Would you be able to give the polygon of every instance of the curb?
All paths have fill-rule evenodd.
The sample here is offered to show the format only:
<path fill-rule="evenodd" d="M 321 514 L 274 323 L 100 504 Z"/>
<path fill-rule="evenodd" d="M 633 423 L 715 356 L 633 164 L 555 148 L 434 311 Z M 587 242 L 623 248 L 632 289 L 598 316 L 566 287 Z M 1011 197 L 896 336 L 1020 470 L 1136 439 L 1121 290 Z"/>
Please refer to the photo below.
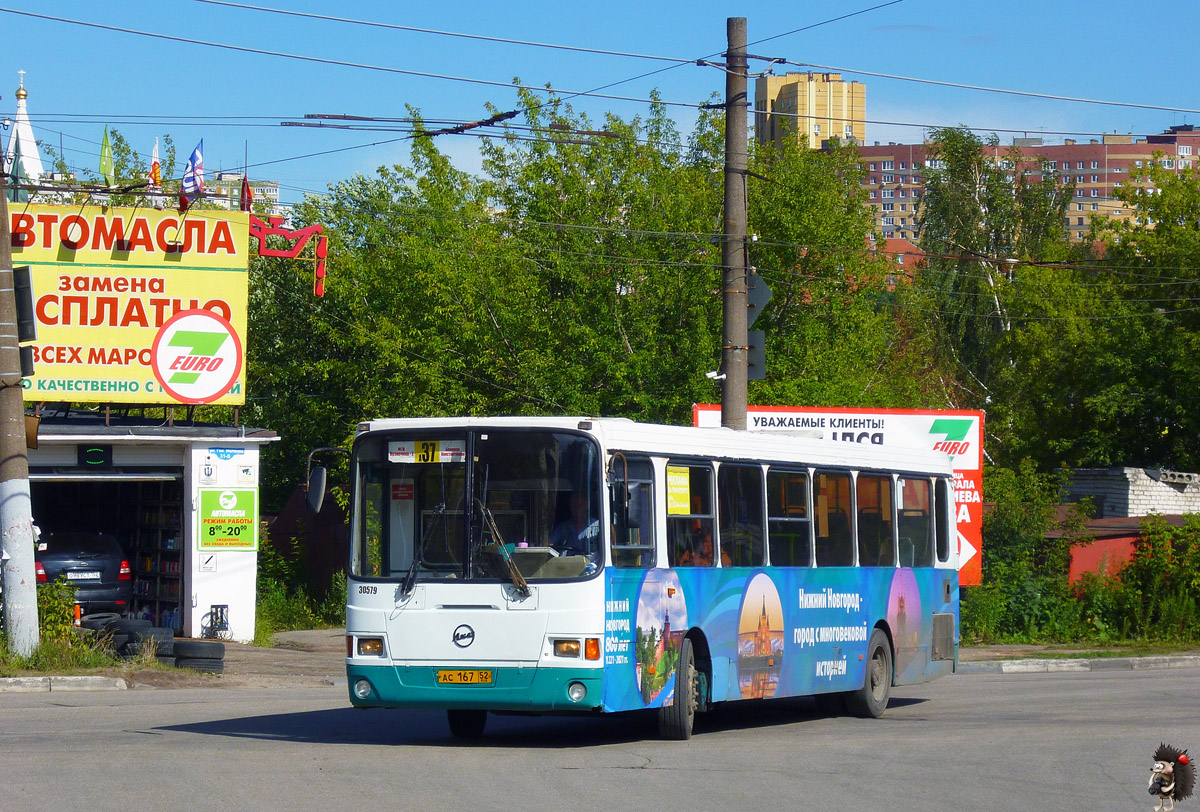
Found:
<path fill-rule="evenodd" d="M 129 686 L 125 679 L 99 676 L 52 676 L 48 677 L 28 677 L 0 678 L 0 693 L 34 693 L 127 690 Z"/>
<path fill-rule="evenodd" d="M 1200 667 L 1200 656 L 1183 655 L 1179 656 L 1163 656 L 1119 658 L 1075 659 L 1024 659 L 1012 660 L 959 662 L 954 673 L 967 675 L 975 674 L 1058 673 L 1074 673 L 1098 671 L 1135 670 Z"/>

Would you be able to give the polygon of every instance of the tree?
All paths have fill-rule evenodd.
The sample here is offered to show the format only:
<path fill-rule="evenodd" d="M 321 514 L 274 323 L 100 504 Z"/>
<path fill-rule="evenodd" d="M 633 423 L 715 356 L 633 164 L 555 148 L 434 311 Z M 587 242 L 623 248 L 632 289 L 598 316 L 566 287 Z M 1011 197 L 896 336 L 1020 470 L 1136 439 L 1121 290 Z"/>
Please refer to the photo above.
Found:
<path fill-rule="evenodd" d="M 750 247 L 752 263 L 773 289 L 773 300 L 755 325 L 767 334 L 768 378 L 751 386 L 751 397 L 761 403 L 896 407 L 929 406 L 936 388 L 923 361 L 908 353 L 903 341 L 904 323 L 897 320 L 885 282 L 894 265 L 866 249 L 872 221 L 865 204 L 860 165 L 853 146 L 836 145 L 827 150 L 813 150 L 791 139 L 781 146 L 759 146 L 752 155 L 749 225 L 758 238 Z"/>
<path fill-rule="evenodd" d="M 1188 167 L 1177 173 L 1166 168 L 1161 155 L 1116 191 L 1119 199 L 1134 212 L 1130 220 L 1101 220 L 1092 235 L 1102 243 L 1093 260 L 1107 279 L 1106 290 L 1112 304 L 1112 341 L 1121 345 L 1124 361 L 1113 376 L 1102 403 L 1113 456 L 1121 456 L 1121 464 L 1194 470 L 1200 465 L 1200 418 L 1193 407 L 1200 395 L 1200 315 L 1194 302 L 1200 300 L 1200 173 Z"/>
<path fill-rule="evenodd" d="M 109 129 L 109 136 L 113 154 L 115 187 L 126 187 L 147 182 L 149 175 L 149 163 L 147 157 L 133 148 L 127 138 L 116 129 Z M 58 182 L 41 181 L 53 185 L 57 184 L 68 190 L 77 183 L 99 184 L 103 182 L 96 168 L 90 167 L 72 167 L 52 145 L 39 141 L 39 147 L 48 157 L 52 172 L 69 180 Z M 163 149 L 162 164 L 164 180 L 172 174 L 175 163 L 176 149 L 172 137 L 165 133 L 162 137 Z M 108 205 L 133 206 L 145 203 L 145 189 L 137 189 L 130 192 L 109 196 Z M 88 205 L 92 197 L 88 192 L 61 192 L 69 196 L 71 202 L 78 205 Z"/>
<path fill-rule="evenodd" d="M 295 208 L 297 224 L 322 222 L 328 229 L 331 277 L 324 300 L 307 295 L 307 274 L 290 261 L 258 259 L 252 269 L 247 421 L 287 428 L 285 440 L 268 448 L 264 471 L 288 471 L 267 486 L 267 502 L 279 499 L 299 476 L 308 447 L 342 443 L 357 422 L 370 416 L 508 413 L 616 415 L 669 423 L 689 422 L 693 403 L 719 399 L 719 390 L 704 375 L 719 363 L 721 344 L 721 115 L 707 110 L 685 140 L 658 103 L 643 117 L 593 122 L 556 97 L 543 98 L 521 91 L 520 115 L 484 145 L 484 176 L 475 178 L 454 168 L 430 135 L 413 138 L 409 163 L 341 181 Z M 769 378 L 750 387 L 756 402 L 928 406 L 928 370 L 923 360 L 897 348 L 901 338 L 882 280 L 886 266 L 865 250 L 869 219 L 861 207 L 860 172 L 852 149 L 757 154 L 750 224 L 760 237 L 750 256 L 777 287 L 777 297 L 762 320 L 770 338 Z"/>
<path fill-rule="evenodd" d="M 920 204 L 917 229 L 920 248 L 932 256 L 919 278 L 917 302 L 935 328 L 939 350 L 955 360 L 971 405 L 981 405 L 988 399 L 995 364 L 1012 361 L 996 351 L 1000 336 L 1012 329 L 1008 300 L 1018 263 L 1061 258 L 1067 251 L 1062 225 L 1074 184 L 1045 167 L 1036 166 L 1039 182 L 1028 181 L 1029 164 L 1015 149 L 1002 159 L 996 135 L 983 139 L 964 129 L 944 128 L 931 132 L 925 195 Z"/>

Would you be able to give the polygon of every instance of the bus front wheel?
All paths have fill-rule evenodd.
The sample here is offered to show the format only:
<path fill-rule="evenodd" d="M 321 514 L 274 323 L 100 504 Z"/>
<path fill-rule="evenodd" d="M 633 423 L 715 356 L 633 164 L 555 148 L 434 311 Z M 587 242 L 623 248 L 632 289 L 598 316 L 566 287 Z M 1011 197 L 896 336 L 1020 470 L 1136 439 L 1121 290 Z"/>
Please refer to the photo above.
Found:
<path fill-rule="evenodd" d="M 875 628 L 871 635 L 868 647 L 867 667 L 863 685 L 860 689 L 846 693 L 844 698 L 847 708 L 851 714 L 862 717 L 877 718 L 882 715 L 888 704 L 893 676 L 893 662 L 891 648 L 887 637 L 882 630 Z"/>
<path fill-rule="evenodd" d="M 487 710 L 465 709 L 452 709 L 447 711 L 447 716 L 451 735 L 456 738 L 465 739 L 478 739 L 482 737 L 486 726 Z"/>
<path fill-rule="evenodd" d="M 698 676 L 691 639 L 684 638 L 681 644 L 676 672 L 674 677 L 675 683 L 672 704 L 664 706 L 659 709 L 658 721 L 660 734 L 664 739 L 679 740 L 688 740 L 692 734 L 698 701 Z"/>

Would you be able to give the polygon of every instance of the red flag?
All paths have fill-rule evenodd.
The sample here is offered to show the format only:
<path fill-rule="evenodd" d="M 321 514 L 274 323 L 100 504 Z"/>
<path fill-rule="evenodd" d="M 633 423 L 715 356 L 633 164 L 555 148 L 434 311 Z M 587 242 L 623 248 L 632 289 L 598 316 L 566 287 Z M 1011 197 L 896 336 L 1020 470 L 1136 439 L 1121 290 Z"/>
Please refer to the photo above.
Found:
<path fill-rule="evenodd" d="M 241 211 L 247 212 L 251 211 L 254 197 L 253 192 L 248 182 L 248 176 L 244 175 L 240 195 L 240 207 Z"/>
<path fill-rule="evenodd" d="M 182 214 L 186 212 L 190 204 L 189 198 L 181 191 L 179 194 L 178 211 Z"/>

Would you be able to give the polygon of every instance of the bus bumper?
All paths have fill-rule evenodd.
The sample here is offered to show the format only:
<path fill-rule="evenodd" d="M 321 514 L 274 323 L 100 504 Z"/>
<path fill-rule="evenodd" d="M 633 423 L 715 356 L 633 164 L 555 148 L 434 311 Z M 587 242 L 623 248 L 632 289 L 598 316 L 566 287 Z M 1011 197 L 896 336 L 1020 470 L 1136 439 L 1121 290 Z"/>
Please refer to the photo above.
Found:
<path fill-rule="evenodd" d="M 522 711 L 594 711 L 602 705 L 602 670 L 598 668 L 492 667 L 493 681 L 487 684 L 451 685 L 437 683 L 437 667 L 347 664 L 349 699 L 354 706 L 364 708 L 482 709 Z M 584 696 L 577 701 L 570 698 L 569 689 L 575 682 L 585 689 Z M 365 696 L 358 696 L 359 683 L 364 680 L 370 685 Z"/>

